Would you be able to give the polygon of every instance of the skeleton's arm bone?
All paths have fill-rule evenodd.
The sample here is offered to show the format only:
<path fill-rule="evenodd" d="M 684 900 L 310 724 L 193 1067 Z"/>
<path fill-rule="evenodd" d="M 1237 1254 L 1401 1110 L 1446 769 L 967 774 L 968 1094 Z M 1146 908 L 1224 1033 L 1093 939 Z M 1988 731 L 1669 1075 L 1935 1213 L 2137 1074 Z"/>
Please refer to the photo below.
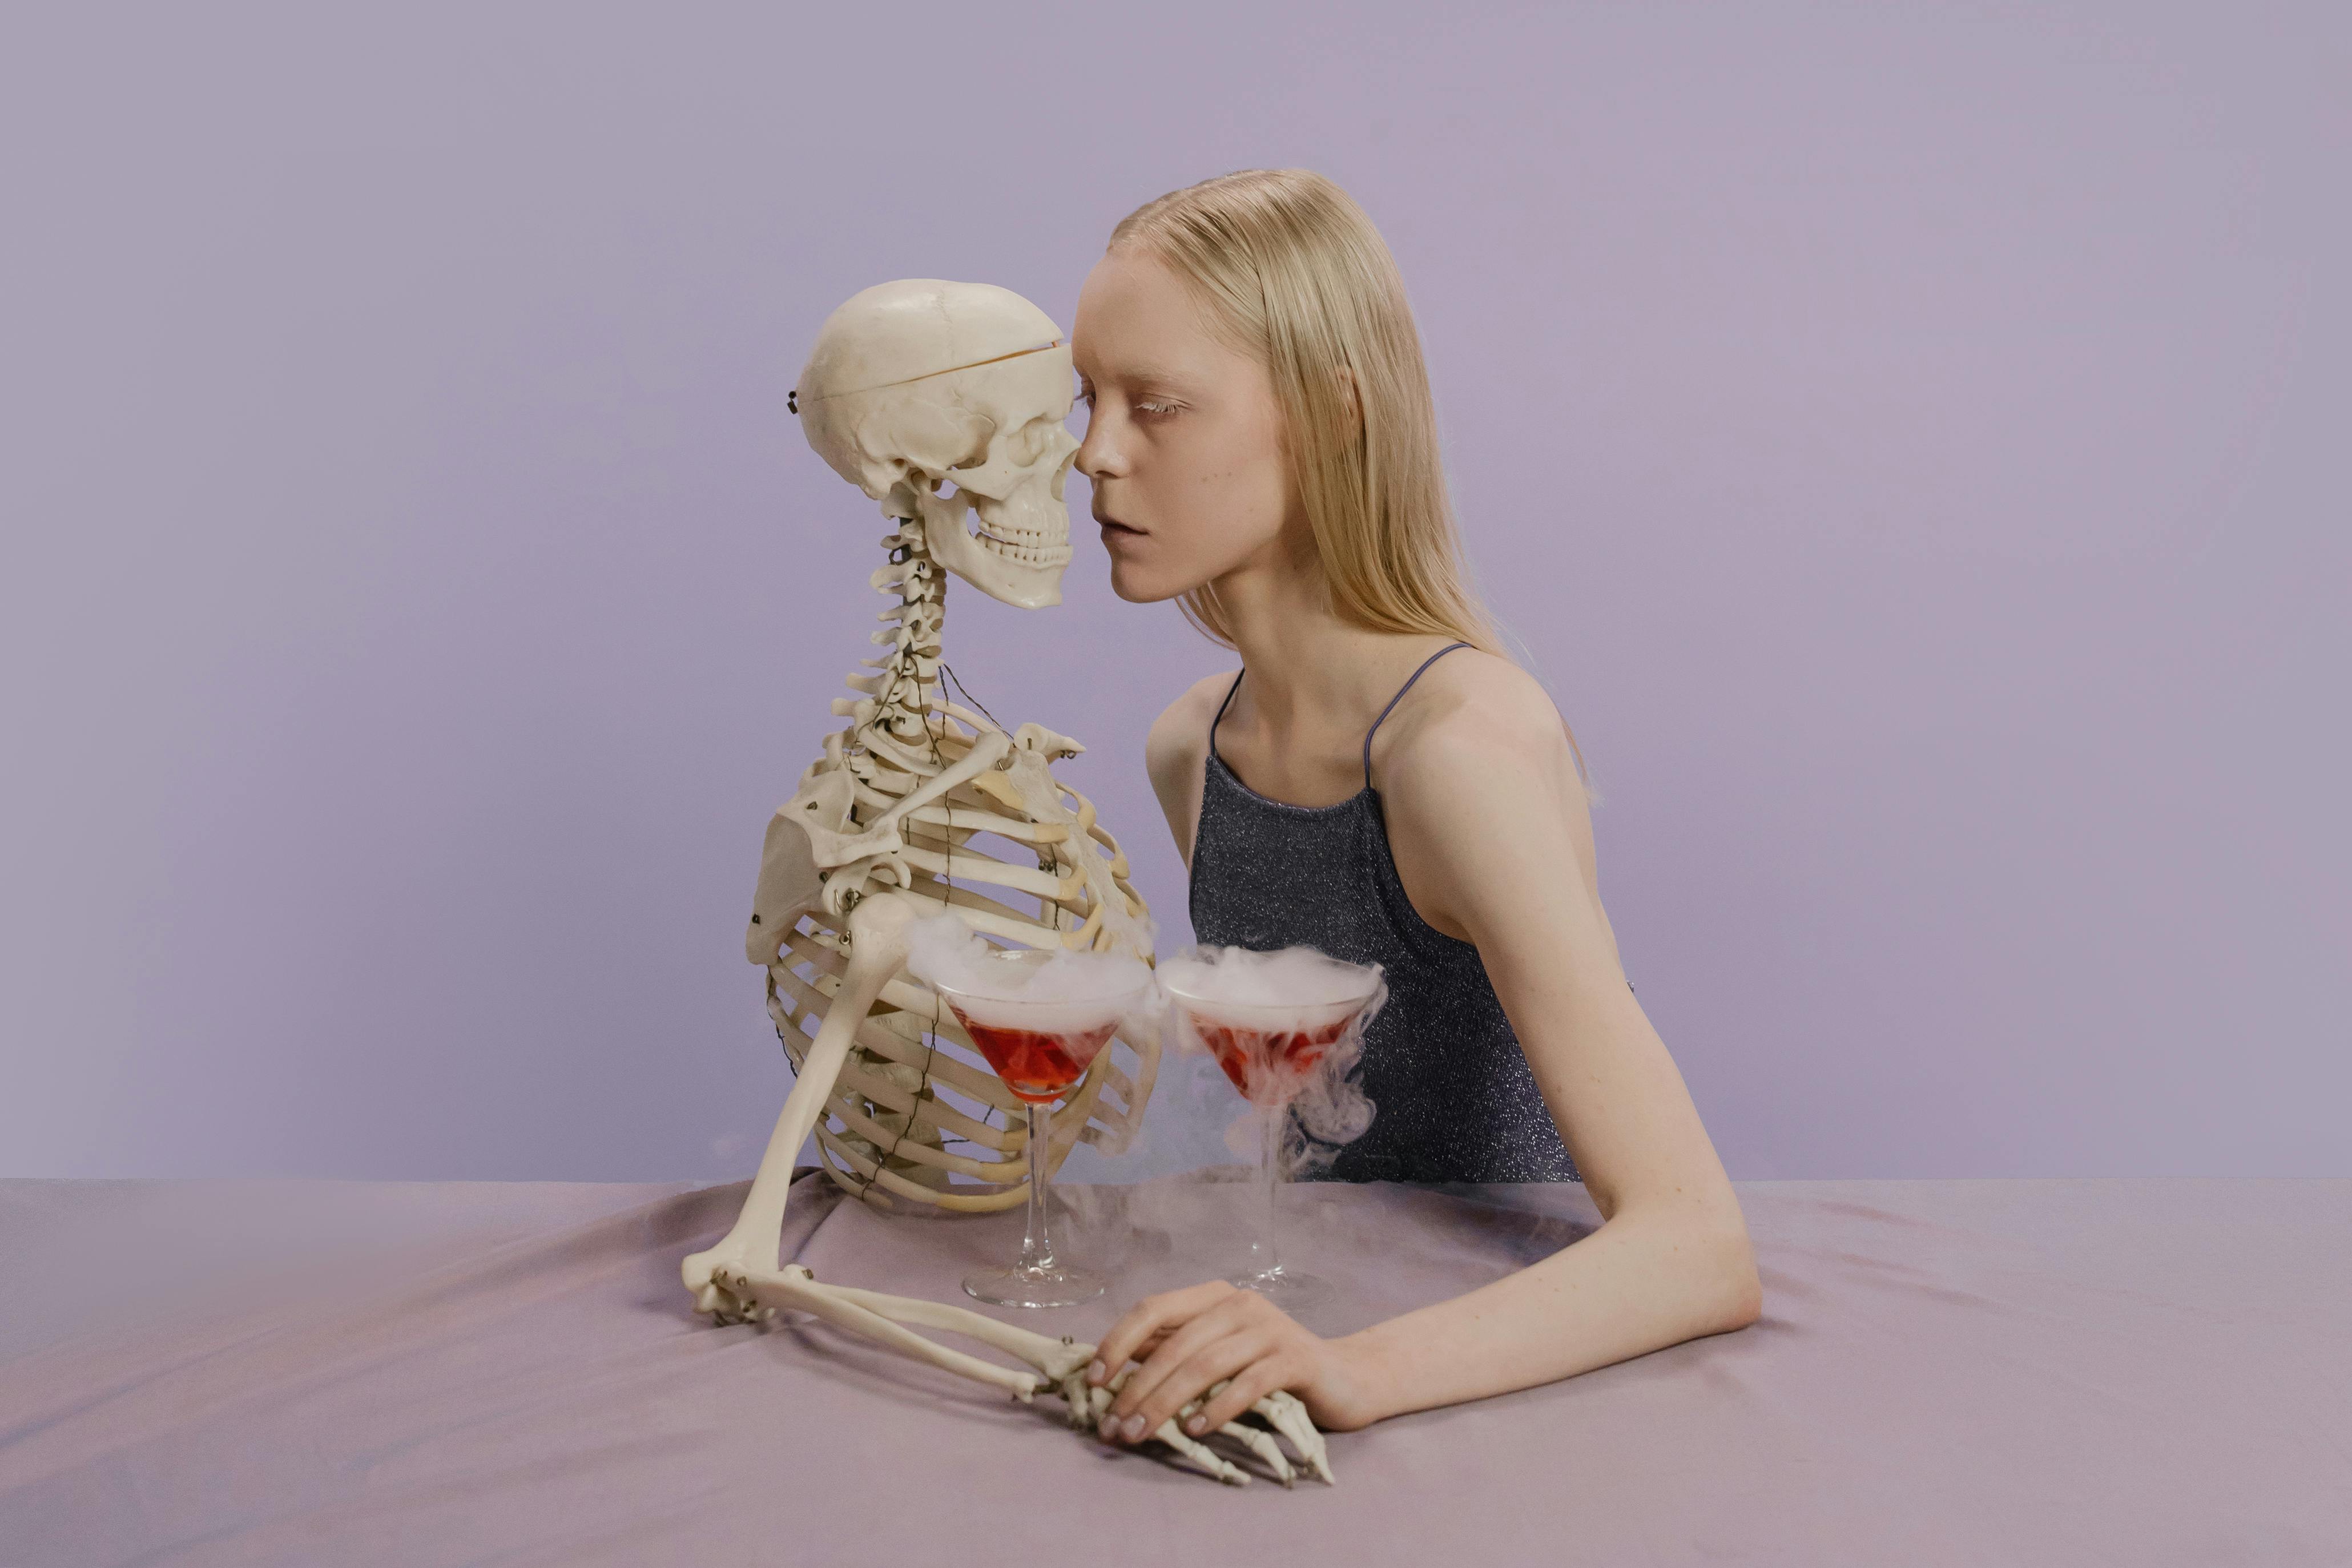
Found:
<path fill-rule="evenodd" d="M 827 1286 L 828 1291 L 892 1321 L 957 1333 L 1013 1354 L 1056 1383 L 1091 1362 L 1096 1348 L 1093 1343 L 1054 1338 L 956 1306 L 913 1298 L 898 1297 L 853 1287 Z"/>
<path fill-rule="evenodd" d="M 992 1077 L 920 1045 L 917 1037 L 902 1032 L 904 1019 L 925 1019 L 927 1028 L 968 1049 L 974 1049 L 969 1036 L 930 993 L 896 980 L 886 986 L 881 998 L 898 1011 L 860 1023 L 856 1040 L 871 1055 L 927 1070 L 958 1091 L 992 1103 L 997 1100 Z M 1084 1109 L 1086 1120 L 1060 1119 L 1059 1124 L 1109 1155 L 1122 1154 L 1132 1141 L 1137 1116 L 1155 1084 L 1158 1060 L 1150 1042 L 1118 1036 L 1138 1055 L 1138 1072 L 1131 1082 L 1106 1051 L 1097 1057 L 1072 1109 Z M 832 1001 L 833 992 L 814 988 L 781 963 L 772 972 L 774 982 L 804 1006 L 820 1011 Z M 817 965 L 829 977 L 838 972 L 842 960 L 825 942 L 795 932 L 790 940 L 794 955 Z M 967 1119 L 956 1117 L 950 1129 L 1014 1155 L 1021 1148 L 1014 1134 L 971 1130 Z M 1116 1093 L 1120 1103 L 1117 1127 L 1098 1130 L 1090 1121 L 1106 1088 Z"/>
<path fill-rule="evenodd" d="M 1018 1391 L 1007 1379 L 1024 1375 L 937 1346 L 904 1329 L 887 1339 L 873 1324 L 911 1324 L 970 1337 L 1026 1363 L 1040 1375 L 1029 1386 L 1055 1385 L 1072 1405 L 1073 1424 L 1092 1427 L 1130 1371 L 1127 1368 L 1102 1388 L 1084 1385 L 1076 1376 L 1097 1353 L 1093 1343 L 1045 1336 L 953 1305 L 842 1286 L 818 1284 L 804 1268 L 793 1264 L 775 1275 L 749 1280 L 750 1292 L 763 1304 L 789 1304 L 817 1312 L 814 1302 L 837 1303 L 862 1312 L 863 1318 L 819 1314 L 941 1367 Z M 1261 1400 L 1252 1409 L 1286 1439 L 1323 1480 L 1332 1481 L 1324 1441 L 1294 1396 L 1283 1392 Z M 1181 1412 L 1152 1435 L 1194 1468 L 1229 1484 L 1245 1484 L 1249 1478 L 1180 1431 Z M 1293 1468 L 1268 1435 L 1235 1423 L 1220 1427 L 1220 1433 L 1244 1444 L 1287 1487 L 1294 1478 Z M 787 1280 L 799 1286 L 785 1301 L 769 1301 Z M 1185 1409 L 1194 1409 L 1224 1389 L 1221 1381 Z"/>
<path fill-rule="evenodd" d="M 937 1019 L 940 1030 L 962 1043 L 971 1043 L 953 1016 L 928 988 L 895 978 L 887 983 L 879 999 L 893 1009 L 919 1017 Z M 808 935 L 794 931 L 787 940 L 798 956 L 818 966 L 825 977 L 837 977 L 843 971 L 844 951 L 829 934 Z M 937 884 L 923 884 L 902 896 L 929 898 Z M 1030 922 L 1032 928 L 1051 938 L 1058 934 Z"/>
<path fill-rule="evenodd" d="M 819 1124 L 815 1131 L 821 1145 L 856 1172 L 866 1185 L 952 1210 L 991 1212 L 1024 1199 L 1025 1186 L 987 1194 L 941 1193 L 924 1187 L 845 1144 L 831 1129 Z M 1066 1118 L 1055 1121 L 1047 1151 L 1048 1170 L 1057 1170 L 1086 1129 L 1100 1093 L 1102 1079 L 1090 1073 L 1068 1102 Z"/>
<path fill-rule="evenodd" d="M 780 965 L 771 972 L 777 984 L 811 1009 L 826 1009 L 824 1023 L 821 1026 L 817 1040 L 840 1019 L 844 1036 L 876 1056 L 920 1067 L 926 1065 L 927 1052 L 882 1030 L 868 1018 L 845 1019 L 842 990 L 829 995 L 813 987 Z M 950 1058 L 939 1055 L 928 1062 L 931 1076 L 975 1098 L 989 1098 L 993 1076 Z M 812 1042 L 799 1073 L 804 1078 L 817 1060 L 817 1046 Z"/>
<path fill-rule="evenodd" d="M 773 1267 L 794 1159 L 818 1121 L 850 1047 L 856 1028 L 903 960 L 907 927 L 923 913 L 919 902 L 884 893 L 862 900 L 849 917 L 854 940 L 845 977 L 832 1007 L 806 1054 L 734 1226 L 718 1246 L 688 1256 L 682 1264 L 683 1280 L 705 1311 L 714 1267 L 723 1263 Z"/>
<path fill-rule="evenodd" d="M 1042 1384 L 1034 1374 L 1019 1372 L 936 1343 L 855 1300 L 851 1292 L 815 1285 L 806 1269 L 794 1266 L 779 1270 L 726 1271 L 724 1281 L 730 1291 L 763 1308 L 805 1312 L 904 1354 L 960 1375 L 993 1385 L 1026 1403 Z"/>
<path fill-rule="evenodd" d="M 1001 1103 L 1001 1079 L 924 1047 L 890 1026 L 887 1019 L 869 1016 L 858 1021 L 854 1037 L 856 1045 L 874 1056 L 921 1069 L 962 1092 L 989 1103 Z M 837 1008 L 840 981 L 825 989 L 826 975 L 814 986 L 780 963 L 772 972 L 773 981 L 804 1007 L 814 1009 Z M 898 1017 L 929 1018 L 930 995 L 894 985 L 886 988 L 881 998 L 899 1008 Z M 937 1020 L 927 1022 L 929 1030 L 965 1048 L 977 1051 L 968 1033 L 942 1008 Z M 1117 1069 L 1100 1055 L 1089 1077 L 1106 1076 Z M 1083 1095 L 1072 1104 L 1092 1103 Z"/>

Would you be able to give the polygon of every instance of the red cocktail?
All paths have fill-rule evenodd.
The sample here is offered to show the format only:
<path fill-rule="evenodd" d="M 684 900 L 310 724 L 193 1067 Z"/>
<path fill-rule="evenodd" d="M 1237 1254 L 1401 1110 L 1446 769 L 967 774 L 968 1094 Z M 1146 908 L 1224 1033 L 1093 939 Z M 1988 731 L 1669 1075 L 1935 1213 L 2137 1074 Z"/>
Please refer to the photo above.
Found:
<path fill-rule="evenodd" d="M 1117 1031 L 1118 1019 L 1073 1032 L 1054 1032 L 988 1023 L 950 1002 L 950 1006 L 985 1059 L 1015 1096 L 1031 1103 L 1050 1103 L 1066 1092 L 1083 1075 L 1097 1054 Z"/>
<path fill-rule="evenodd" d="M 1137 958 L 1112 963 L 1107 955 L 1089 955 L 1087 970 L 1063 983 L 1041 980 L 1052 955 L 1043 950 L 1004 950 L 968 961 L 953 982 L 936 974 L 925 977 L 1012 1093 L 1030 1107 L 1025 1138 L 1029 1168 L 1028 1222 L 1020 1260 L 1012 1267 L 978 1270 L 963 1281 L 966 1293 L 992 1304 L 1031 1307 L 1072 1305 L 1093 1300 L 1106 1288 L 1102 1276 L 1058 1261 L 1048 1233 L 1047 1198 L 1052 1104 L 1077 1084 L 1099 1053 L 1150 994 L 1150 970 Z M 1023 994 L 1033 984 L 1045 995 Z"/>
<path fill-rule="evenodd" d="M 1295 1096 L 1298 1084 L 1347 1032 L 1356 1015 L 1352 1004 L 1349 1011 L 1333 1020 L 1299 1027 L 1268 1028 L 1255 1027 L 1196 1013 L 1191 1022 L 1230 1081 L 1251 1103 L 1285 1103 Z"/>

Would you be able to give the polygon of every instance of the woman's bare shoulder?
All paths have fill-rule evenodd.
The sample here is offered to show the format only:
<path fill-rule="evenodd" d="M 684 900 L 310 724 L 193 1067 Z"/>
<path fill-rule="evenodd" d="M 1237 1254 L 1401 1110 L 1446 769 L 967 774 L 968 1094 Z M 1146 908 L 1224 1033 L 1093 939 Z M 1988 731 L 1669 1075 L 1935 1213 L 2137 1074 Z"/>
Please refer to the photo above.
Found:
<path fill-rule="evenodd" d="M 1496 911 L 1528 864 L 1573 864 L 1597 907 L 1599 887 L 1589 803 L 1566 723 L 1543 684 L 1515 663 L 1465 649 L 1433 665 L 1419 685 L 1430 685 L 1447 664 L 1459 665 L 1424 695 L 1418 685 L 1378 737 L 1389 751 L 1373 758 L 1395 863 L 1409 897 L 1426 921 L 1441 930 L 1475 942 L 1479 929 L 1518 917 Z"/>
<path fill-rule="evenodd" d="M 1516 662 L 1473 648 L 1462 648 L 1432 664 L 1376 737 L 1375 768 L 1387 762 L 1400 774 L 1408 769 L 1442 776 L 1455 768 L 1486 768 L 1502 757 L 1517 765 L 1568 753 L 1566 722 L 1544 685 Z"/>
<path fill-rule="evenodd" d="M 1231 687 L 1235 672 L 1229 671 L 1200 680 L 1171 702 L 1151 724 L 1145 745 L 1147 771 L 1180 855 L 1188 868 L 1200 810 L 1207 747 L 1207 732 L 1224 694 Z"/>
<path fill-rule="evenodd" d="M 1236 671 L 1227 671 L 1202 678 L 1171 701 L 1154 720 L 1145 739 L 1146 765 L 1155 788 L 1166 796 L 1169 787 L 1196 772 L 1206 757 L 1207 733 L 1217 708 L 1233 682 Z"/>

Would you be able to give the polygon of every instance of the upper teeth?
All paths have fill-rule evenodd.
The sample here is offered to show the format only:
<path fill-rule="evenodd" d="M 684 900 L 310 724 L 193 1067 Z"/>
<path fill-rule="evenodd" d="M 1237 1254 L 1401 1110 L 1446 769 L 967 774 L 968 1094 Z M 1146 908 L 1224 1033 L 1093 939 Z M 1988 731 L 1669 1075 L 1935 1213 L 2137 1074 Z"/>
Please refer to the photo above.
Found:
<path fill-rule="evenodd" d="M 1012 538 L 1003 538 L 979 528 L 974 534 L 984 549 L 1021 564 L 1045 567 L 1068 564 L 1072 554 L 1066 540 L 1048 540 L 1043 532 L 1025 532 Z"/>

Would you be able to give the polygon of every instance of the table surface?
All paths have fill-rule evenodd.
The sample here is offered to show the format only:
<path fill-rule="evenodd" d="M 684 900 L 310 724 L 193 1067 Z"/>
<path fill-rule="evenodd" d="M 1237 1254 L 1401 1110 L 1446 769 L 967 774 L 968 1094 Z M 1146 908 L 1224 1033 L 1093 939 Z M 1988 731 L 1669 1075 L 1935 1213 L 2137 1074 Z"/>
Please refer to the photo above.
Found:
<path fill-rule="evenodd" d="M 905 1564 L 967 1556 L 1034 1563 L 2352 1563 L 2352 1180 L 2163 1179 L 1740 1182 L 1766 1290 L 1759 1322 L 1538 1388 L 1331 1437 L 1337 1486 L 1229 1488 L 1067 1430 L 1052 1399 L 1025 1407 L 813 1322 L 716 1328 L 689 1311 L 677 1265 L 730 1223 L 743 1186 L 208 1181 L 0 1181 L 0 1562 L 27 1565 L 758 1563 Z M 1600 1222 L 1581 1186 L 1426 1188 L 1320 1184 L 1291 1189 L 1290 1253 L 1346 1287 L 1334 1330 L 1456 1293 L 1572 1243 Z M 1240 1186 L 1199 1176 L 1069 1190 L 1073 1249 L 1117 1271 L 1111 1298 L 1086 1308 L 1003 1317 L 1094 1338 L 1129 1298 L 1213 1272 L 1243 1235 Z M 828 1280 L 961 1302 L 960 1276 L 1017 1249 L 1019 1215 L 938 1220 L 879 1216 L 807 1179 L 797 1186 L 783 1248 Z"/>

